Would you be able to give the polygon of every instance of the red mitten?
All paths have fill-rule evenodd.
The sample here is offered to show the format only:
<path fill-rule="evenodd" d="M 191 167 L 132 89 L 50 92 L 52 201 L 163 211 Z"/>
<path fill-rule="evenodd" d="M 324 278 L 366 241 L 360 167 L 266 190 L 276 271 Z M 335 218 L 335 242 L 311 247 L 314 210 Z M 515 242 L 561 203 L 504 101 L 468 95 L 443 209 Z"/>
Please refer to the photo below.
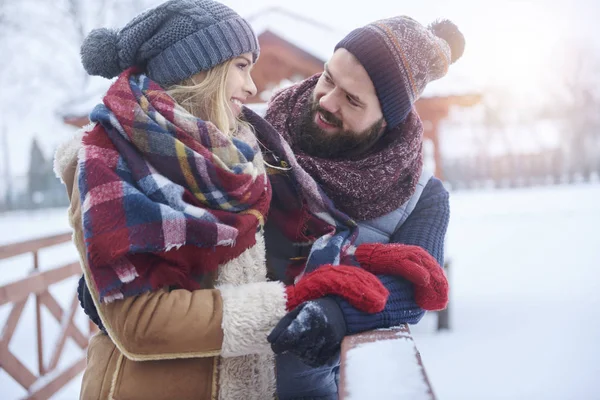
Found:
<path fill-rule="evenodd" d="M 384 309 L 389 293 L 383 284 L 372 274 L 361 268 L 341 265 L 337 266 L 329 265 L 323 265 L 316 270 L 304 276 L 297 284 L 286 287 L 287 297 L 287 307 L 288 311 L 307 301 L 321 298 L 327 295 L 337 295 L 345 299 L 356 308 L 364 312 L 373 313 L 379 312 Z"/>
<path fill-rule="evenodd" d="M 423 309 L 432 311 L 443 310 L 448 304 L 448 282 L 445 274 L 435 258 L 422 248 L 418 246 L 398 244 L 378 244 L 371 243 L 358 245 L 355 254 L 357 260 L 364 269 L 374 274 L 400 275 L 415 285 L 415 301 Z"/>

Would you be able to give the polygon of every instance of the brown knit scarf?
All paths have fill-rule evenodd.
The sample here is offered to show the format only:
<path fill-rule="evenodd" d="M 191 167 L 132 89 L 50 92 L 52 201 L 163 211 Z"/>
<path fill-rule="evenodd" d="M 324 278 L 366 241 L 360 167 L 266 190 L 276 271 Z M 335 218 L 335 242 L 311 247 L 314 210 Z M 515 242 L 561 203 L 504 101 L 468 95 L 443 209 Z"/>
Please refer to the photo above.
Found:
<path fill-rule="evenodd" d="M 408 200 L 413 194 L 422 170 L 422 141 L 423 129 L 421 121 L 414 108 L 404 122 L 394 129 L 386 132 L 373 147 L 363 154 L 349 159 L 326 159 L 310 156 L 299 149 L 294 140 L 299 134 L 303 115 L 311 105 L 313 90 L 320 75 L 320 73 L 278 93 L 271 100 L 265 117 L 290 145 L 295 154 L 299 164 L 316 180 L 338 208 L 356 220 L 367 220 L 384 215 L 398 208 Z"/>

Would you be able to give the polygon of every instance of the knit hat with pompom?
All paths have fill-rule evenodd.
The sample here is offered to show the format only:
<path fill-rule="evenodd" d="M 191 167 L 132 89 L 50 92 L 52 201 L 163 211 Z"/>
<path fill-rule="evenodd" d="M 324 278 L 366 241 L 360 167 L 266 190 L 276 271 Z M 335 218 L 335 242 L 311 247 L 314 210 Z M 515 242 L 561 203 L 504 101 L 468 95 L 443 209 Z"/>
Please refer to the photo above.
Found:
<path fill-rule="evenodd" d="M 85 39 L 81 48 L 81 55 L 83 66 L 90 75 L 96 75 L 108 78 L 113 78 L 129 67 L 135 66 L 140 68 L 153 80 L 163 86 L 181 82 L 185 79 L 245 53 L 252 53 L 255 62 L 259 54 L 259 47 L 257 39 L 250 25 L 235 12 L 223 4 L 210 0 L 170 0 L 139 15 L 119 31 L 102 28 L 93 30 Z"/>
<path fill-rule="evenodd" d="M 447 72 L 449 66 L 462 56 L 465 44 L 464 36 L 453 23 L 447 20 L 436 21 L 427 28 L 410 17 L 400 16 L 374 22 L 351 32 L 336 45 L 336 49 L 344 48 L 354 55 L 366 70 L 374 85 L 388 128 L 392 129 L 403 122 L 429 82 L 443 77 Z"/>

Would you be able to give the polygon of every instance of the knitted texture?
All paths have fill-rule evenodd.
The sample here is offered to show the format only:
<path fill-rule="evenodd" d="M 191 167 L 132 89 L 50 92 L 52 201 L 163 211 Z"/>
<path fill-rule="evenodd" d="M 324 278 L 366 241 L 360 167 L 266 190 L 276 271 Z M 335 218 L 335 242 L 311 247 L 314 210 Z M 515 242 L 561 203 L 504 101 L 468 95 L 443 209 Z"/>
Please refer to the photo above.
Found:
<path fill-rule="evenodd" d="M 257 230 L 263 223 L 271 198 L 271 191 L 256 138 L 250 129 L 242 129 L 233 137 L 218 130 L 212 123 L 200 120 L 183 109 L 158 85 L 143 74 L 137 75 L 133 68 L 124 72 L 110 88 L 102 105 L 98 105 L 90 115 L 95 127 L 84 135 L 78 159 L 83 226 L 89 268 L 102 302 L 136 295 L 174 284 L 189 290 L 199 289 L 198 277 L 215 270 L 220 265 L 236 257 L 255 244 Z"/>
<path fill-rule="evenodd" d="M 102 332 L 106 333 L 106 329 L 104 327 L 93 302 L 93 300 L 86 284 L 83 274 L 79 280 L 77 291 L 79 303 L 85 313 L 89 318 Z"/>
<path fill-rule="evenodd" d="M 449 220 L 449 195 L 438 178 L 432 178 L 427 184 L 415 208 L 409 217 L 395 234 L 391 237 L 390 242 L 417 245 L 424 249 L 437 260 L 439 265 L 444 265 L 444 240 Z M 389 292 L 388 302 L 382 312 L 370 314 L 359 311 L 342 298 L 336 298 L 343 312 L 348 328 L 348 335 L 374 329 L 387 328 L 405 323 L 417 324 L 426 312 L 414 300 L 414 285 L 401 277 L 386 275 L 376 275 Z"/>
<path fill-rule="evenodd" d="M 444 272 L 435 259 L 423 249 L 417 246 L 398 244 L 362 244 L 357 247 L 356 258 L 363 268 L 375 274 L 384 274 L 400 276 L 414 284 L 415 292 L 415 301 L 422 308 L 426 310 L 440 310 L 446 307 L 448 300 L 448 282 Z"/>
<path fill-rule="evenodd" d="M 264 146 L 268 155 L 278 161 L 284 161 L 290 170 L 285 174 L 276 174 L 269 177 L 275 193 L 274 200 L 271 204 L 271 211 L 276 201 L 280 206 L 280 210 L 285 211 L 279 215 L 287 220 L 281 221 L 274 214 L 269 215 L 269 220 L 286 225 L 290 220 L 295 222 L 289 233 L 295 232 L 289 239 L 300 245 L 312 244 L 308 257 L 297 269 L 298 273 L 295 277 L 296 282 L 302 279 L 303 275 L 313 271 L 322 265 L 331 264 L 344 264 L 345 260 L 353 258 L 350 251 L 358 233 L 356 222 L 336 207 L 315 179 L 301 166 L 289 145 L 275 127 L 249 109 L 244 108 L 244 119 L 254 127 L 259 142 Z M 265 163 L 273 163 L 270 157 Z M 309 226 L 316 229 L 307 230 Z M 287 207 L 282 205 L 288 203 Z M 298 218 L 293 217 L 294 213 Z"/>
<path fill-rule="evenodd" d="M 258 41 L 249 24 L 235 12 L 223 4 L 210 0 L 170 0 L 139 15 L 118 32 L 102 28 L 94 30 L 85 39 L 81 49 L 82 63 L 89 74 L 112 78 L 129 67 L 136 66 L 144 70 L 152 80 L 162 85 L 167 85 L 177 83 L 201 71 L 207 70 L 227 60 L 249 52 L 257 59 L 259 54 Z"/>
<path fill-rule="evenodd" d="M 287 310 L 292 310 L 302 303 L 329 295 L 337 295 L 345 299 L 359 310 L 370 313 L 379 312 L 384 309 L 389 293 L 376 277 L 370 273 L 357 267 L 340 265 L 339 266 L 325 265 L 308 274 L 295 285 L 286 287 L 287 297 Z"/>
<path fill-rule="evenodd" d="M 347 332 L 343 314 L 335 300 L 329 297 L 325 297 L 317 300 L 306 302 L 282 318 L 267 338 L 275 354 L 280 354 L 288 351 L 294 354 L 306 364 L 313 367 L 321 366 L 338 353 L 342 341 Z"/>
<path fill-rule="evenodd" d="M 354 159 L 325 159 L 305 154 L 295 143 L 303 113 L 310 107 L 312 96 L 320 75 L 316 75 L 304 81 L 280 92 L 272 98 L 265 117 L 290 145 L 300 166 L 318 182 L 324 191 L 338 208 L 356 220 L 367 220 L 384 215 L 398 208 L 408 200 L 413 194 L 422 171 L 422 151 L 423 125 L 416 111 L 409 114 L 405 121 L 392 130 L 388 130 L 371 151 Z M 280 208 L 285 216 L 295 201 L 287 198 L 282 203 L 275 196 L 270 213 L 274 215 Z M 276 178 L 272 180 L 274 186 L 280 178 Z M 288 228 L 281 226 L 282 231 Z"/>
<path fill-rule="evenodd" d="M 424 249 L 435 258 L 440 266 L 444 266 L 444 240 L 449 223 L 450 213 L 449 194 L 437 178 L 432 178 L 425 187 L 417 205 L 411 214 L 394 235 L 390 239 L 390 243 L 400 243 L 419 246 Z"/>
<path fill-rule="evenodd" d="M 390 293 L 385 307 L 381 312 L 375 313 L 366 313 L 358 310 L 345 300 L 336 296 L 336 299 L 344 316 L 347 328 L 347 334 L 354 334 L 364 332 L 369 330 L 392 327 L 407 323 L 412 324 L 418 323 L 425 314 L 425 310 L 418 306 L 414 299 L 414 294 L 413 285 L 403 278 L 387 275 L 378 275 L 377 277 Z"/>
<path fill-rule="evenodd" d="M 377 21 L 355 30 L 349 34 L 336 45 L 336 49 L 345 48 L 357 58 L 369 75 L 375 87 L 388 127 L 393 129 L 405 119 L 429 82 L 443 77 L 447 72 L 449 65 L 462 55 L 464 48 L 464 38 L 455 25 L 448 21 L 437 22 L 426 28 L 410 17 L 402 16 Z"/>

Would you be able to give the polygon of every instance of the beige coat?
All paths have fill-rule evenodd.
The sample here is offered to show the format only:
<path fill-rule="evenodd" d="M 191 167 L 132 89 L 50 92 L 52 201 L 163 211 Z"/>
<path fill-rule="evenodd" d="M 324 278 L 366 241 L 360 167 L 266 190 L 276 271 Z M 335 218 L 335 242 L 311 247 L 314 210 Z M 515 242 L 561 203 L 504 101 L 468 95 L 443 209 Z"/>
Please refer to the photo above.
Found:
<path fill-rule="evenodd" d="M 274 397 L 275 381 L 273 356 L 266 337 L 285 312 L 286 299 L 284 287 L 280 282 L 266 282 L 265 250 L 262 232 L 257 235 L 257 243 L 237 258 L 219 267 L 211 289 L 199 290 L 192 292 L 184 290 L 160 291 L 103 304 L 97 302 L 98 297 L 88 268 L 82 229 L 82 214 L 78 184 L 77 153 L 80 147 L 80 135 L 59 149 L 55 162 L 55 169 L 65 183 L 71 202 L 69 213 L 74 242 L 78 250 L 84 275 L 99 314 L 108 334 L 99 333 L 92 338 L 88 347 L 87 366 L 82 382 L 81 399 L 153 400 L 188 399 L 262 400 Z"/>

